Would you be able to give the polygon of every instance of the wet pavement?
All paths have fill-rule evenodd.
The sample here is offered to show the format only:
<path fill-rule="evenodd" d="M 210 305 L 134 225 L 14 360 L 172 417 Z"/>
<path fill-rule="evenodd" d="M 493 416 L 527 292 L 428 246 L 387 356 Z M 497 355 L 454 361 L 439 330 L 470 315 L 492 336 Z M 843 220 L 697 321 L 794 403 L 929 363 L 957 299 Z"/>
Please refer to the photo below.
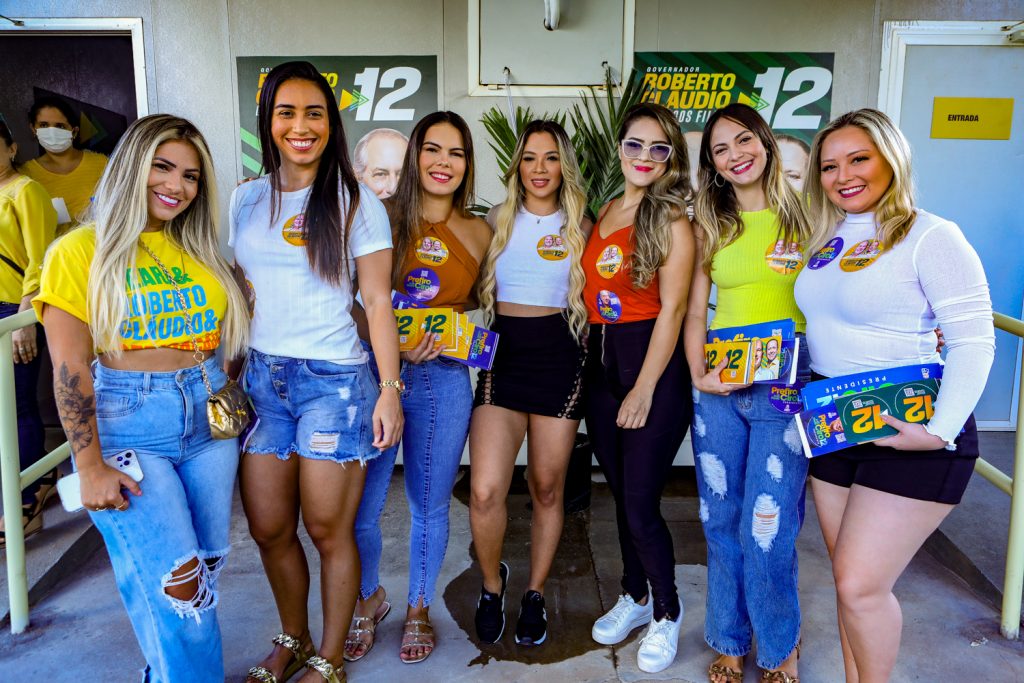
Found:
<path fill-rule="evenodd" d="M 481 578 L 474 564 L 467 509 L 468 487 L 465 475 L 457 484 L 452 505 L 450 542 L 431 615 L 439 639 L 435 653 L 423 663 L 405 666 L 398 658 L 407 582 L 406 554 L 409 525 L 400 471 L 396 472 L 383 521 L 385 543 L 381 571 L 383 584 L 395 608 L 381 625 L 374 650 L 359 662 L 347 665 L 350 681 L 586 681 L 593 682 L 669 680 L 703 682 L 712 656 L 702 639 L 706 582 L 705 549 L 698 519 L 692 468 L 675 468 L 662 506 L 675 540 L 677 581 L 686 609 L 677 660 L 662 674 L 645 674 L 637 669 L 635 657 L 640 628 L 618 647 L 601 646 L 590 639 L 591 622 L 616 601 L 621 569 L 611 497 L 596 471 L 591 510 L 567 516 L 562 542 L 546 589 L 549 641 L 536 648 L 516 647 L 512 632 L 528 573 L 530 515 L 525 485 L 518 470 L 509 504 L 509 521 L 505 555 L 512 568 L 506 610 L 510 626 L 499 644 L 478 646 L 471 626 Z M 30 631 L 17 637 L 0 632 L 0 681 L 135 681 L 143 662 L 116 591 L 106 555 L 100 551 L 33 608 Z M 903 646 L 893 681 L 1024 681 L 1024 644 L 1007 642 L 998 635 L 998 612 L 931 557 L 921 552 L 895 589 L 904 610 Z M 222 576 L 219 613 L 224 639 L 228 681 L 242 683 L 245 670 L 263 658 L 279 625 L 257 552 L 236 502 L 229 564 Z M 804 617 L 801 680 L 805 683 L 843 680 L 835 617 L 834 592 L 829 565 L 810 501 L 807 518 L 799 543 L 801 558 L 801 595 Z M 319 585 L 314 575 L 310 601 L 313 633 L 319 633 Z M 745 680 L 760 680 L 756 667 L 748 661 Z M 304 539 L 314 567 L 312 545 Z"/>

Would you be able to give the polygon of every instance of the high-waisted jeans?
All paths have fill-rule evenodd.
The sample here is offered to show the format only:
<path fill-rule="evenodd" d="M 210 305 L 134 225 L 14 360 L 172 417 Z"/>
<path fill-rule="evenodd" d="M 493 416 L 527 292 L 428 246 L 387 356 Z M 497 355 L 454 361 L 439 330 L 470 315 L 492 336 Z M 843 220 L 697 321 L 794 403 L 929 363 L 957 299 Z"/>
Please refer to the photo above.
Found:
<path fill-rule="evenodd" d="M 229 549 L 231 502 L 238 461 L 237 439 L 213 440 L 206 415 L 207 392 L 197 366 L 172 372 L 140 372 L 113 370 L 97 363 L 94 367 L 98 434 L 104 458 L 126 449 L 135 449 L 143 474 L 140 497 L 125 492 L 131 506 L 124 512 L 112 510 L 88 513 L 104 538 L 120 593 L 148 666 L 142 680 L 157 683 L 223 682 L 224 678 L 220 633 L 215 608 L 218 597 L 215 585 Z M 174 598 L 164 591 L 169 586 L 185 584 L 194 579 L 199 589 L 191 601 Z M 227 379 L 213 358 L 205 363 L 214 391 L 222 387 Z M 176 577 L 171 574 L 198 558 L 195 570 Z"/>
<path fill-rule="evenodd" d="M 45 433 L 38 402 L 38 386 L 43 350 L 42 327 L 37 323 L 36 327 L 39 352 L 33 360 L 28 363 L 14 363 L 15 395 L 20 463 L 22 471 L 42 458 L 45 454 L 44 445 Z M 40 486 L 37 481 L 22 490 L 22 505 L 32 503 Z M 18 312 L 18 304 L 4 302 L 0 302 L 0 319 L 10 317 Z"/>
<path fill-rule="evenodd" d="M 794 649 L 800 637 L 801 618 L 797 581 L 798 565 L 795 543 L 803 521 L 808 459 L 804 456 L 792 414 L 781 413 L 770 403 L 770 385 L 756 384 L 723 396 L 694 392 L 693 440 L 699 493 L 699 514 L 707 541 L 708 579 L 705 641 L 722 655 L 741 656 L 750 651 L 754 634 L 757 640 L 757 665 L 764 669 L 776 669 Z M 809 379 L 809 354 L 803 353 L 798 375 Z"/>
<path fill-rule="evenodd" d="M 621 403 L 635 384 L 646 355 L 655 320 L 591 326 L 585 380 L 587 430 L 597 458 L 614 496 L 620 547 L 623 561 L 622 587 L 636 602 L 645 599 L 650 583 L 655 619 L 678 618 L 680 605 L 675 583 L 675 563 L 672 538 L 660 509 L 662 493 L 674 459 L 689 426 L 691 406 L 690 376 L 685 363 L 681 338 L 656 386 L 645 426 L 638 429 L 622 429 L 615 424 Z"/>
<path fill-rule="evenodd" d="M 417 364 L 403 363 L 401 377 L 407 386 L 401 397 L 405 420 L 402 442 L 405 486 L 412 521 L 409 545 L 409 569 L 408 604 L 429 606 L 434 599 L 435 585 L 445 557 L 449 534 L 449 511 L 452 492 L 468 434 L 472 405 L 472 393 L 467 366 L 439 357 L 433 361 Z M 379 567 L 382 550 L 380 522 L 397 454 L 396 446 L 368 462 L 365 488 L 357 517 L 355 530 L 362 570 L 360 593 L 363 600 L 369 597 L 379 588 Z M 375 358 L 371 354 L 370 366 L 376 377 L 377 369 Z"/>

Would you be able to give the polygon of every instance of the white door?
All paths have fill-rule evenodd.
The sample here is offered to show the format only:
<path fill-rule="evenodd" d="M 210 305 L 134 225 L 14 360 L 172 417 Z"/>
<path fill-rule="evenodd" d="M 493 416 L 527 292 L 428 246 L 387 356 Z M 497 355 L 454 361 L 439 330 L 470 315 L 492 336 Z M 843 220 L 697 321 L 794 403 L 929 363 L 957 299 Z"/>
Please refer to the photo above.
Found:
<path fill-rule="evenodd" d="M 913 163 L 920 207 L 957 223 L 981 257 L 990 285 L 994 310 L 1021 319 L 1024 294 L 1024 216 L 1019 205 L 1024 197 L 1024 45 L 1010 45 L 1001 26 L 993 22 L 921 22 L 902 26 L 886 23 L 887 51 L 884 55 L 878 107 L 890 114 L 908 138 L 914 154 Z M 934 98 L 1014 98 L 1009 140 L 941 139 L 931 138 Z M 1010 429 L 1015 426 L 1021 340 L 1007 333 L 997 331 L 995 362 L 984 394 L 975 411 L 980 427 Z"/>

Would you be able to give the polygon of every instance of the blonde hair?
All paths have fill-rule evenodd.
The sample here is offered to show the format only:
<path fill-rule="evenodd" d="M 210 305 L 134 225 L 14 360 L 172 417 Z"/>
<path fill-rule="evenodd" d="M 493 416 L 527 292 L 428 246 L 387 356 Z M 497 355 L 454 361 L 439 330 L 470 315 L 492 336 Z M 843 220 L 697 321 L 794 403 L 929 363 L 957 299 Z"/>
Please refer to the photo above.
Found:
<path fill-rule="evenodd" d="M 829 200 L 821 183 L 821 153 L 824 142 L 829 135 L 845 127 L 858 127 L 867 134 L 883 159 L 890 167 L 893 173 L 892 181 L 875 206 L 876 237 L 887 250 L 897 244 L 908 234 L 916 218 L 910 146 L 903 134 L 886 114 L 874 109 L 864 108 L 844 114 L 831 122 L 815 136 L 811 150 L 807 188 L 810 200 L 810 211 L 814 225 L 810 248 L 817 250 L 832 238 L 839 223 L 846 214 Z"/>
<path fill-rule="evenodd" d="M 132 290 L 141 289 L 136 270 L 136 256 L 140 237 L 149 220 L 147 186 L 151 165 L 158 147 L 165 142 L 179 140 L 192 145 L 201 161 L 197 195 L 185 210 L 166 224 L 164 231 L 169 239 L 210 272 L 224 289 L 227 297 L 227 308 L 221 324 L 221 346 L 229 359 L 245 351 L 249 326 L 247 302 L 237 285 L 229 265 L 220 252 L 218 239 L 217 202 L 212 161 L 207 144 L 198 130 L 187 119 L 161 114 L 141 118 L 131 125 L 118 144 L 97 187 L 91 216 L 96 238 L 95 254 L 90 267 L 87 291 L 90 330 L 96 345 L 106 353 L 117 357 L 121 352 L 121 330 L 128 308 L 129 299 L 125 284 Z"/>
<path fill-rule="evenodd" d="M 723 181 L 714 164 L 711 149 L 711 134 L 715 125 L 724 117 L 747 129 L 759 139 L 765 150 L 766 165 L 761 177 L 761 184 L 768 206 L 777 214 L 780 230 L 778 237 L 784 239 L 786 243 L 795 242 L 805 244 L 811 236 L 812 228 L 801 196 L 786 179 L 776 138 L 763 118 L 752 108 L 744 104 L 734 103 L 716 111 L 706 123 L 700 146 L 699 170 L 700 186 L 695 202 L 694 211 L 699 236 L 701 267 L 709 273 L 713 258 L 717 252 L 740 237 L 744 227 L 735 191 L 731 183 Z"/>
<path fill-rule="evenodd" d="M 553 121 L 535 120 L 528 124 L 520 135 L 504 178 L 507 190 L 507 197 L 497 208 L 494 236 L 484 258 L 478 289 L 480 307 L 488 324 L 493 320 L 497 284 L 496 279 L 496 261 L 507 245 L 511 237 L 516 216 L 523 206 L 526 194 L 520 173 L 520 167 L 527 142 L 532 134 L 549 133 L 557 142 L 562 178 L 558 193 L 558 204 L 566 219 L 560 231 L 568 246 L 568 258 L 570 262 L 570 281 L 567 306 L 565 313 L 571 330 L 578 340 L 582 340 L 587 325 L 587 312 L 583 298 L 585 279 L 581 258 L 586 242 L 582 228 L 587 204 L 582 177 L 571 140 L 562 126 Z"/>
<path fill-rule="evenodd" d="M 636 210 L 633 225 L 633 251 L 629 259 L 628 267 L 633 284 L 638 289 L 647 287 L 667 258 L 672 246 L 671 223 L 685 215 L 691 187 L 689 175 L 688 149 L 677 120 L 670 110 L 656 103 L 646 102 L 635 105 L 628 110 L 618 132 L 617 141 L 621 144 L 633 122 L 642 118 L 654 119 L 662 129 L 673 150 L 666 163 L 666 172 L 647 188 Z"/>

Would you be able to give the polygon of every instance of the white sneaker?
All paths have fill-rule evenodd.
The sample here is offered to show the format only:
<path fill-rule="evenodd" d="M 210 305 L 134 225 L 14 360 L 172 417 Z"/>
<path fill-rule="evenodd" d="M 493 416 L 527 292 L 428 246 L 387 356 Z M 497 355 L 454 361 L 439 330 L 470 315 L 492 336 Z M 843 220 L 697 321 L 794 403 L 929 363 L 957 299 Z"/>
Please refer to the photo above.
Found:
<path fill-rule="evenodd" d="M 662 671 L 671 665 L 676 655 L 683 613 L 681 608 L 680 614 L 676 621 L 672 621 L 666 616 L 661 620 L 652 621 L 645 634 L 641 640 L 637 655 L 637 663 L 640 670 L 649 673 L 656 673 Z"/>
<path fill-rule="evenodd" d="M 639 605 L 628 594 L 620 595 L 614 607 L 608 612 L 596 620 L 592 629 L 592 637 L 596 642 L 606 645 L 614 645 L 624 640 L 633 629 L 649 623 L 653 616 L 653 602 L 649 599 L 646 605 Z"/>

